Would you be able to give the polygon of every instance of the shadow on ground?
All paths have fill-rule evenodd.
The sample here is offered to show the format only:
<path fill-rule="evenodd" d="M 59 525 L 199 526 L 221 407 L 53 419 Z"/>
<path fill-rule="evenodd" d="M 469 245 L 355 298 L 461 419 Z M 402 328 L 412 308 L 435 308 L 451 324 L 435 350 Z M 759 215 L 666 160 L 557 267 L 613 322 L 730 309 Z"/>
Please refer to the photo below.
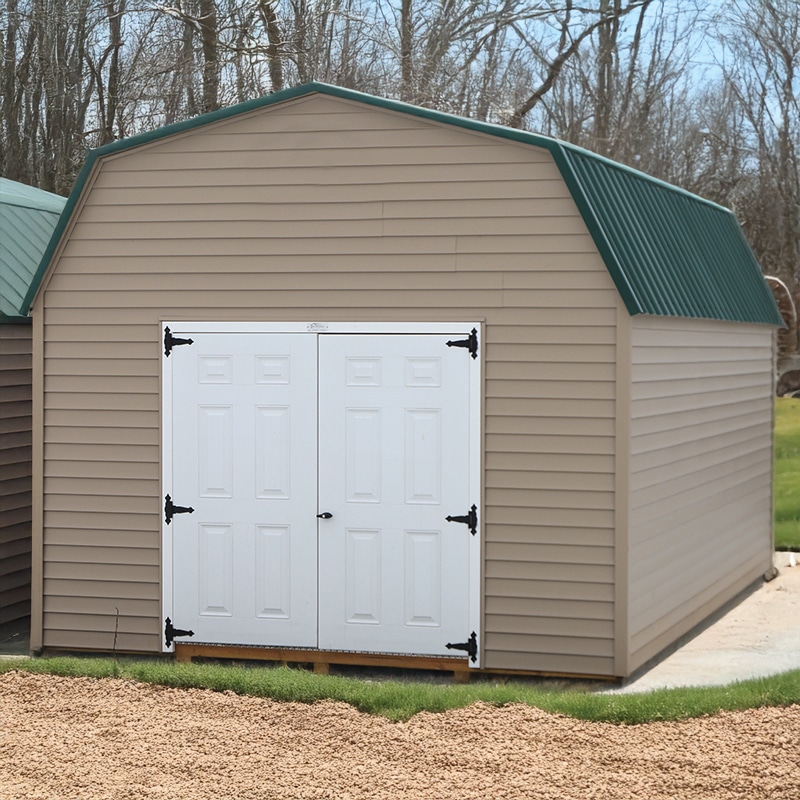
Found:
<path fill-rule="evenodd" d="M 30 632 L 30 618 L 26 617 L 21 619 L 1 624 L 0 627 L 0 656 L 25 656 L 29 655 Z"/>

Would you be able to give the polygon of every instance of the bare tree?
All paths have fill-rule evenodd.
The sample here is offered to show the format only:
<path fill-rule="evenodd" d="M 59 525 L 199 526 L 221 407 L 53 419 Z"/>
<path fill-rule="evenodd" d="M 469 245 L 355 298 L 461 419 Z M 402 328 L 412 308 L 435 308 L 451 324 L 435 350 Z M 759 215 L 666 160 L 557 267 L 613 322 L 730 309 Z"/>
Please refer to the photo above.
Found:
<path fill-rule="evenodd" d="M 538 63 L 535 73 L 536 83 L 533 89 L 528 89 L 523 99 L 517 103 L 505 120 L 506 124 L 512 127 L 522 127 L 527 116 L 553 87 L 568 62 L 578 53 L 585 42 L 600 29 L 604 29 L 608 41 L 614 37 L 613 30 L 625 16 L 651 4 L 654 0 L 629 0 L 625 3 L 606 0 L 598 0 L 595 7 L 576 6 L 573 0 L 566 0 L 562 3 L 549 2 L 546 9 L 538 8 L 532 16 L 536 19 L 545 21 L 550 32 L 556 36 L 535 38 L 520 26 L 514 26 Z M 603 56 L 608 60 L 608 51 Z"/>
<path fill-rule="evenodd" d="M 268 44 L 266 54 L 269 67 L 270 77 L 273 91 L 278 91 L 284 88 L 283 68 L 281 59 L 282 39 L 282 33 L 277 11 L 277 0 L 258 0 L 258 8 L 267 36 Z"/>
<path fill-rule="evenodd" d="M 13 0 L 5 8 L 0 19 L 4 25 L 2 75 L 3 94 L 0 109 L 0 148 L 4 175 L 59 193 L 68 191 L 85 152 L 83 137 L 87 121 L 87 110 L 91 101 L 91 82 L 87 77 L 86 51 L 96 20 L 87 0 Z"/>
<path fill-rule="evenodd" d="M 35 50 L 35 32 L 33 26 L 28 26 L 27 31 L 22 23 L 23 12 L 20 8 L 19 0 L 7 0 L 6 7 L 0 7 L 0 28 L 4 33 L 2 41 L 2 93 L 0 97 L 0 132 L 2 136 L 2 146 L 0 150 L 0 169 L 3 175 L 13 180 L 24 181 L 28 176 L 28 154 L 30 143 L 30 134 L 26 130 L 25 110 L 26 90 L 29 85 Z"/>
<path fill-rule="evenodd" d="M 97 108 L 99 137 L 97 143 L 101 145 L 113 141 L 116 137 L 115 133 L 121 90 L 120 54 L 123 46 L 122 31 L 122 20 L 126 4 L 124 0 L 104 0 L 103 6 L 108 26 L 108 40 L 100 56 L 97 60 L 89 50 L 86 55 L 86 61 L 94 83 Z"/>
<path fill-rule="evenodd" d="M 543 14 L 539 4 L 515 0 L 400 0 L 398 5 L 386 4 L 385 49 L 394 55 L 399 66 L 399 77 L 389 85 L 396 85 L 395 93 L 404 100 L 429 107 L 464 113 L 475 109 L 481 119 L 489 118 L 498 99 L 494 91 L 497 87 L 495 78 L 503 71 L 507 58 L 513 58 L 509 37 L 518 35 L 512 31 L 515 25 L 524 26 Z"/>
<path fill-rule="evenodd" d="M 724 21 L 720 25 L 720 39 L 725 48 L 726 59 L 723 65 L 726 84 L 738 103 L 749 134 L 750 152 L 746 166 L 750 179 L 750 192 L 739 200 L 748 232 L 765 269 L 784 280 L 794 289 L 800 285 L 800 164 L 797 151 L 800 143 L 800 4 L 791 0 L 732 0 L 727 7 Z"/>

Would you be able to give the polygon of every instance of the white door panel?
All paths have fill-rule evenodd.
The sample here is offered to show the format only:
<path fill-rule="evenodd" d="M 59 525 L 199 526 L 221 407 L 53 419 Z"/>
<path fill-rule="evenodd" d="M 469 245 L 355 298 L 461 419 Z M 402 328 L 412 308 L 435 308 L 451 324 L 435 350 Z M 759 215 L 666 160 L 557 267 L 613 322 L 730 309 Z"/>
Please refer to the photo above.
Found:
<path fill-rule="evenodd" d="M 173 457 L 171 492 L 175 504 L 194 507 L 195 513 L 176 515 L 173 520 L 174 623 L 178 627 L 195 630 L 194 642 L 316 647 L 316 567 L 316 342 L 314 336 L 292 335 L 205 334 L 188 332 L 195 344 L 172 351 Z"/>
<path fill-rule="evenodd" d="M 464 525 L 446 522 L 445 516 L 465 514 L 472 501 L 469 494 L 469 354 L 446 346 L 443 336 L 413 335 L 327 335 L 320 339 L 320 507 L 334 516 L 320 525 L 319 552 L 320 576 L 319 642 L 321 648 L 447 655 L 446 642 L 462 641 L 469 635 L 469 529 Z"/>

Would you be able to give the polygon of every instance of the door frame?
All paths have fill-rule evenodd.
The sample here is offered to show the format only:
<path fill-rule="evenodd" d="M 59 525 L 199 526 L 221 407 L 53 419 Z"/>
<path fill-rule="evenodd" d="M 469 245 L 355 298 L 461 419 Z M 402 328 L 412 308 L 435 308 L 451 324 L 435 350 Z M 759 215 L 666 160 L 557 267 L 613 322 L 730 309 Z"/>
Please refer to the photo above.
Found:
<path fill-rule="evenodd" d="M 476 662 L 469 661 L 470 668 L 481 668 L 483 647 L 482 608 L 482 541 L 484 498 L 482 480 L 483 444 L 483 400 L 482 377 L 483 350 L 482 323 L 478 322 L 303 322 L 221 322 L 172 320 L 160 322 L 159 342 L 168 326 L 174 336 L 181 337 L 194 333 L 223 334 L 228 333 L 335 334 L 426 334 L 463 336 L 474 328 L 478 334 L 478 357 L 474 359 L 465 351 L 464 356 L 470 366 L 469 377 L 470 408 L 469 415 L 469 462 L 468 471 L 469 493 L 478 507 L 478 523 L 475 535 L 469 535 L 469 630 L 464 632 L 465 640 L 473 631 L 477 634 L 479 644 Z M 161 487 L 160 500 L 171 490 L 173 466 L 172 449 L 173 432 L 172 421 L 172 360 L 161 352 Z M 166 525 L 161 513 L 161 566 L 162 596 L 161 623 L 167 617 L 173 618 L 173 540 L 171 526 Z M 174 652 L 174 643 L 168 648 L 162 636 L 162 653 Z M 181 620 L 172 620 L 178 627 Z"/>

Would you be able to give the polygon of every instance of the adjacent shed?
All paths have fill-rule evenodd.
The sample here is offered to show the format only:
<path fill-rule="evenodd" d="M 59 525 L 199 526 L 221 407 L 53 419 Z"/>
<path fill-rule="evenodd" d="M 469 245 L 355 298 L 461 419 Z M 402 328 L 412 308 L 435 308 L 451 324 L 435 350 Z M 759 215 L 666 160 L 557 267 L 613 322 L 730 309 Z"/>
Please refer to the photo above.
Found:
<path fill-rule="evenodd" d="M 29 318 L 21 312 L 23 301 L 30 288 L 40 262 L 65 203 L 65 198 L 0 177 L 0 624 L 22 618 L 30 614 L 31 514 L 31 370 L 32 332 Z"/>
<path fill-rule="evenodd" d="M 545 137 L 455 117 L 322 84 L 309 84 L 103 147 L 90 153 L 40 269 L 38 292 L 30 292 L 35 339 L 34 648 L 233 654 L 315 661 L 405 662 L 493 670 L 623 677 L 629 675 L 756 581 L 772 564 L 773 337 L 781 317 L 736 220 L 728 210 L 578 148 Z"/>

